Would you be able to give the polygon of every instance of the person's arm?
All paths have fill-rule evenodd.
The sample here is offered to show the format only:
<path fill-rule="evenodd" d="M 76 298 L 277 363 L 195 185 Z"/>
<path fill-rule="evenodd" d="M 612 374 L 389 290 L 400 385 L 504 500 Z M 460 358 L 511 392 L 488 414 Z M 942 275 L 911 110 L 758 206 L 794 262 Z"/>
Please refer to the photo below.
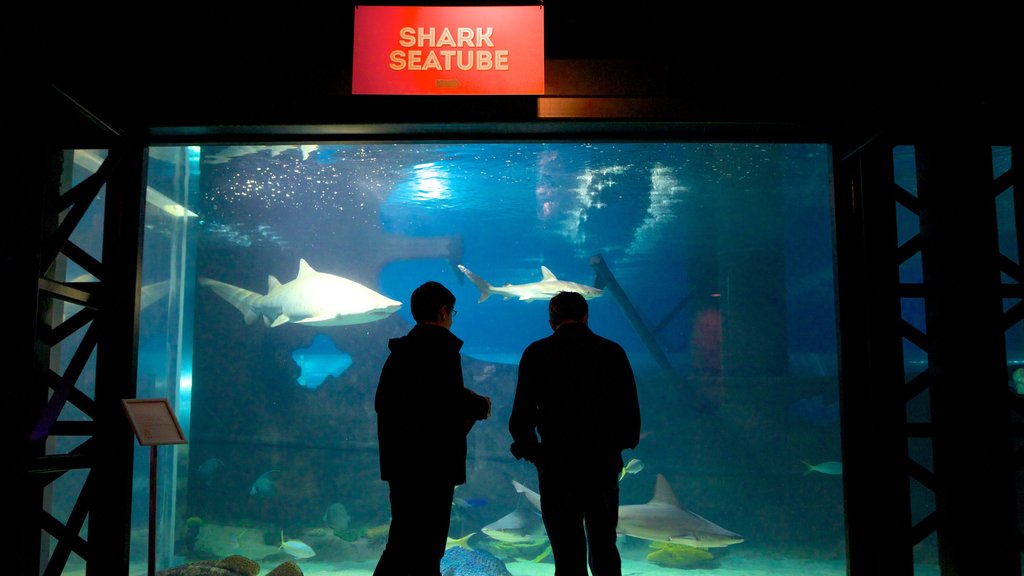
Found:
<path fill-rule="evenodd" d="M 481 421 L 489 418 L 491 410 L 491 401 L 489 397 L 478 394 L 471 390 L 464 388 L 464 392 L 462 400 L 462 413 L 464 414 L 465 430 L 467 434 L 472 428 L 476 421 Z"/>
<path fill-rule="evenodd" d="M 536 369 L 529 348 L 524 353 L 520 362 L 518 372 L 518 378 L 511 416 L 509 422 L 509 430 L 512 437 L 511 452 L 518 459 L 525 459 L 536 464 L 539 459 L 539 444 L 536 432 L 538 421 L 538 411 L 532 388 L 536 382 Z"/>
<path fill-rule="evenodd" d="M 620 394 L 621 417 L 620 422 L 622 449 L 635 449 L 639 442 L 641 429 L 641 419 L 639 402 L 635 378 L 627 355 L 621 350 L 620 372 L 619 379 L 621 383 Z"/>

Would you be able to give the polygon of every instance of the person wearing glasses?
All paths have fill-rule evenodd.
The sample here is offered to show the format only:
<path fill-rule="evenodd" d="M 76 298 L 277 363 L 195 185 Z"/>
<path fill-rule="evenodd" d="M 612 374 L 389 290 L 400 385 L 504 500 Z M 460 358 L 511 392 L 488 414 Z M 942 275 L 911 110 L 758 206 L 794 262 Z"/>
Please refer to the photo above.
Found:
<path fill-rule="evenodd" d="M 455 486 L 466 482 L 467 435 L 475 422 L 490 417 L 490 398 L 473 392 L 464 386 L 460 352 L 463 342 L 450 331 L 456 313 L 454 295 L 439 282 L 429 281 L 416 288 L 411 295 L 411 312 L 416 324 L 407 334 L 389 341 L 390 353 L 381 371 L 375 398 L 381 479 L 388 483 L 391 508 L 391 521 L 387 543 L 374 571 L 374 576 L 409 575 L 438 576 L 446 545 Z"/>
<path fill-rule="evenodd" d="M 537 470 L 542 517 L 551 546 L 556 576 L 586 576 L 588 563 L 592 576 L 621 576 L 621 559 L 615 544 L 619 501 L 618 478 L 623 468 L 622 450 L 635 448 L 639 442 L 641 422 L 638 395 L 631 364 L 621 345 L 595 334 L 588 326 L 589 313 L 586 299 L 576 292 L 560 292 L 549 301 L 549 324 L 554 333 L 529 345 L 521 356 L 509 428 L 512 437 L 511 454 L 534 464 Z"/>

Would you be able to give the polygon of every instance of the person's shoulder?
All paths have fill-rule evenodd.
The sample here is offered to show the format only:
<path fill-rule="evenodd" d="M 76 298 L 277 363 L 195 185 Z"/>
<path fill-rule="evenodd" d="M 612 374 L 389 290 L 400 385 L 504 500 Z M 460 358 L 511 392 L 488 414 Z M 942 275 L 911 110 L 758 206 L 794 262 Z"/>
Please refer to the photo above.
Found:
<path fill-rule="evenodd" d="M 524 350 L 524 354 L 535 353 L 547 348 L 553 344 L 553 335 L 550 335 L 536 340 L 527 345 Z"/>
<path fill-rule="evenodd" d="M 624 353 L 624 348 L 617 342 L 609 338 L 600 335 L 593 332 L 591 332 L 592 336 L 599 342 L 604 346 L 611 350 L 625 354 Z"/>

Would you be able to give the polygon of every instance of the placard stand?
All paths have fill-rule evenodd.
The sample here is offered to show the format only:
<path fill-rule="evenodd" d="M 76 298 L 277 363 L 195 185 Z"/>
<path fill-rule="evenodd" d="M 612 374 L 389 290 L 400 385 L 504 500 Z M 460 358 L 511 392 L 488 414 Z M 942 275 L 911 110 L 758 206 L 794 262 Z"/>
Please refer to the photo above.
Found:
<path fill-rule="evenodd" d="M 161 445 L 182 444 L 187 443 L 182 429 L 172 410 L 167 398 L 159 399 L 123 399 L 122 403 L 130 421 L 134 432 L 141 446 L 150 446 L 149 538 L 148 545 L 148 576 L 155 576 L 157 475 L 157 447 Z"/>

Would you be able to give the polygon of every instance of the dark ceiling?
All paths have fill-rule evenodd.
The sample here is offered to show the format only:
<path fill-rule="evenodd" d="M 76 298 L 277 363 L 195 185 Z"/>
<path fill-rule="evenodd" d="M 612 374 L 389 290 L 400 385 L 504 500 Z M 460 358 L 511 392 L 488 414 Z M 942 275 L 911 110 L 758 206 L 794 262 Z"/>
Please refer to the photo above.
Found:
<path fill-rule="evenodd" d="M 545 2 L 545 38 L 549 85 L 573 86 L 574 78 L 551 78 L 551 62 L 581 62 L 555 70 L 585 70 L 585 96 L 634 97 L 664 101 L 654 117 L 700 123 L 739 123 L 808 122 L 834 126 L 911 127 L 930 130 L 970 123 L 1018 135 L 1023 108 L 1017 83 L 1022 74 L 1020 29 L 1006 8 L 979 3 L 942 9 L 935 3 L 864 3 L 610 2 Z M 116 127 L 282 124 L 330 124 L 351 122 L 505 120 L 528 119 L 537 109 L 532 99 L 457 97 L 350 97 L 352 2 L 267 4 L 233 1 L 152 7 L 145 3 L 68 3 L 59 7 L 41 3 L 20 8 L 25 39 L 15 52 L 29 77 L 40 85 L 52 85 Z"/>

